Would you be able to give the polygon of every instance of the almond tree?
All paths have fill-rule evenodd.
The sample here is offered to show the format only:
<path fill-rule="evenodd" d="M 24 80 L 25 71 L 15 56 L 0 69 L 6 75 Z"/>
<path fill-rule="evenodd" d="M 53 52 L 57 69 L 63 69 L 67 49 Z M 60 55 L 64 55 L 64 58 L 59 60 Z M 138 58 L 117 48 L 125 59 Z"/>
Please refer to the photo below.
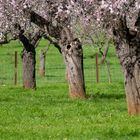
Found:
<path fill-rule="evenodd" d="M 140 63 L 140 0 L 77 0 L 34 0 L 36 1 L 26 0 L 22 1 L 18 0 L 20 1 L 18 9 L 15 15 L 11 17 L 15 17 L 13 21 L 19 22 L 22 29 L 26 29 L 26 25 L 31 22 L 37 25 L 44 31 L 46 35 L 54 44 L 59 50 L 63 54 L 68 74 L 69 87 L 70 91 L 70 95 L 73 97 L 85 97 L 85 92 L 83 66 L 82 48 L 81 42 L 78 37 L 79 37 L 76 32 L 79 28 L 79 24 L 83 26 L 82 30 L 91 26 L 90 22 L 92 21 L 94 23 L 94 27 L 95 33 L 97 28 L 103 28 L 110 31 L 109 33 L 113 36 L 117 54 L 118 56 L 124 72 L 126 94 L 128 106 L 128 110 L 129 114 L 139 114 L 140 112 Z M 1 25 L 9 25 L 9 21 L 7 24 L 0 24 Z M 1 16 L 1 19 L 6 18 Z M 15 10 L 11 12 L 13 13 L 17 10 Z M 5 0 L 0 0 L 3 1 L 8 2 Z M 11 0 L 12 2 L 13 4 L 14 0 Z M 26 16 L 26 18 L 20 18 Z"/>
<path fill-rule="evenodd" d="M 87 16 L 92 17 L 92 21 L 93 20 L 102 28 L 109 30 L 113 37 L 117 54 L 120 61 L 120 63 L 123 69 L 125 80 L 125 88 L 127 100 L 128 108 L 128 113 L 131 115 L 136 114 L 140 114 L 140 62 L 140 1 L 138 0 L 103 0 L 99 1 L 93 0 L 89 0 L 93 5 L 92 12 L 87 15 Z"/>
<path fill-rule="evenodd" d="M 140 114 L 140 65 L 140 1 L 138 0 L 132 0 L 128 1 L 122 0 L 124 1 L 116 1 L 116 2 L 112 4 L 112 6 L 116 7 L 109 12 L 114 14 L 112 16 L 116 16 L 114 21 L 114 17 L 111 20 L 113 24 L 111 25 L 113 33 L 115 45 L 116 47 L 116 51 L 121 64 L 124 72 L 125 82 L 125 88 L 127 100 L 128 108 L 128 113 L 131 115 L 136 114 Z"/>
<path fill-rule="evenodd" d="M 35 56 L 36 55 L 35 48 L 37 43 L 40 39 L 42 35 L 42 33 L 37 27 L 37 26 L 31 24 L 28 19 L 26 19 L 24 15 L 23 8 L 21 8 L 25 6 L 24 1 L 18 0 L 1 0 L 0 3 L 0 19 L 1 17 L 0 26 L 0 32 L 4 34 L 4 35 L 8 35 L 10 36 L 10 40 L 9 38 L 5 41 L 1 43 L 7 43 L 11 40 L 19 39 L 22 42 L 23 46 L 22 56 L 23 68 L 23 87 L 26 88 L 31 88 L 35 89 L 36 87 L 35 68 L 36 61 Z"/>
<path fill-rule="evenodd" d="M 64 58 L 64 61 L 66 65 L 66 67 L 68 78 L 70 96 L 73 98 L 77 97 L 84 98 L 85 98 L 85 85 L 84 81 L 83 62 L 83 56 L 82 45 L 79 39 L 75 37 L 71 27 L 71 21 L 72 23 L 71 15 L 69 9 L 69 2 L 63 1 L 65 0 L 53 1 L 42 1 L 44 0 L 40 1 L 44 4 L 40 5 L 42 4 L 40 3 L 37 8 L 36 5 L 31 8 L 29 8 L 30 6 L 25 9 L 24 9 L 26 17 L 30 17 L 30 21 L 35 24 L 39 26 L 45 33 L 46 38 L 55 45 L 55 47 L 59 49 L 59 50 L 62 54 Z"/>
<path fill-rule="evenodd" d="M 32 58 L 34 59 L 35 54 L 34 45 L 25 35 L 24 32 L 27 31 L 30 26 L 31 23 L 38 25 L 38 26 L 54 44 L 56 48 L 57 47 L 64 57 L 65 65 L 66 63 L 66 68 L 68 75 L 68 79 L 70 92 L 70 96 L 72 97 L 76 97 L 85 98 L 85 85 L 84 81 L 83 62 L 83 58 L 82 45 L 79 39 L 75 37 L 73 33 L 72 34 L 71 23 L 70 8 L 71 1 L 59 0 L 58 1 L 54 0 L 37 0 L 33 1 L 29 0 L 1 0 L 0 3 L 0 7 L 4 8 L 3 9 L 2 12 L 4 16 L 4 20 L 7 25 L 4 29 L 3 27 L 2 30 L 6 30 L 6 32 L 10 31 L 13 35 L 17 37 L 22 41 L 24 46 L 27 46 L 23 52 L 29 55 L 27 55 L 28 59 L 25 59 L 27 58 L 23 56 L 23 62 L 28 62 L 29 59 Z M 30 61 L 33 67 L 35 63 L 32 61 Z M 30 77 L 34 77 L 34 73 L 33 75 Z M 33 70 L 34 69 L 30 69 L 29 71 Z"/>
<path fill-rule="evenodd" d="M 73 29 L 75 29 L 73 25 L 80 25 L 78 24 L 74 24 L 79 22 L 84 28 L 82 29 L 84 29 L 91 26 L 91 19 L 94 24 L 94 29 L 96 34 L 96 28 L 101 28 L 107 31 L 109 35 L 112 35 L 114 42 L 116 50 L 116 52 L 120 61 L 120 63 L 123 69 L 125 80 L 125 88 L 128 107 L 128 113 L 131 115 L 136 114 L 140 114 L 140 59 L 140 1 L 138 0 L 99 0 L 70 0 L 68 1 L 71 20 L 71 21 L 69 26 Z M 74 30 L 72 30 L 74 34 L 76 34 Z"/>

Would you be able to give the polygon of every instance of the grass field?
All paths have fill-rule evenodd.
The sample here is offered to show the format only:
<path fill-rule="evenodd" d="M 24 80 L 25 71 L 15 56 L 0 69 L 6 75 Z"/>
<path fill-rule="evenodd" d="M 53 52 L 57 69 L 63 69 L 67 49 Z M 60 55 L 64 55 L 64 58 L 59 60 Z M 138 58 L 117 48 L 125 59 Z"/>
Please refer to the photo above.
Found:
<path fill-rule="evenodd" d="M 59 53 L 57 49 L 52 46 L 50 46 L 50 48 L 47 54 L 46 61 L 46 76 L 44 79 L 40 78 L 39 73 L 39 57 L 40 49 L 44 47 L 46 47 L 47 43 L 45 40 L 42 40 L 36 50 L 36 67 L 37 85 L 40 86 L 44 85 L 49 82 L 54 83 L 54 82 L 65 83 L 65 67 L 62 56 Z M 0 85 L 4 84 L 5 85 L 13 85 L 14 83 L 14 52 L 17 51 L 18 53 L 18 85 L 22 86 L 22 66 L 21 59 L 20 55 L 22 50 L 22 45 L 18 42 L 12 42 L 9 44 L 3 45 L 3 47 L 0 47 L 0 61 L 1 59 L 0 66 Z M 85 78 L 86 82 L 93 83 L 93 85 L 96 81 L 95 74 L 96 76 L 95 61 L 95 55 L 97 51 L 97 49 L 93 49 L 93 47 L 84 46 L 84 58 Z M 110 47 L 107 59 L 110 64 L 111 77 L 111 81 L 115 83 L 118 82 L 123 82 L 123 77 L 119 62 L 114 53 L 114 48 Z M 107 66 L 105 64 L 103 65 L 99 65 L 99 81 L 102 82 L 108 82 Z"/>
<path fill-rule="evenodd" d="M 123 78 L 118 63 L 116 64 L 113 59 L 117 62 L 117 61 L 112 53 L 113 49 L 110 49 L 109 57 L 108 58 L 112 67 L 119 69 L 117 73 L 111 72 L 112 76 L 113 82 L 109 84 L 105 78 L 101 79 L 101 82 L 97 84 L 94 79 L 90 81 L 91 73 L 90 69 L 85 69 L 85 75 L 87 76 L 86 83 L 86 91 L 89 98 L 85 100 L 75 100 L 69 99 L 68 94 L 68 86 L 65 82 L 64 75 L 65 70 L 62 62 L 62 58 L 54 48 L 50 48 L 47 59 L 47 65 L 50 69 L 50 71 L 48 70 L 45 78 L 41 79 L 37 74 L 37 83 L 38 87 L 36 91 L 30 90 L 23 90 L 20 82 L 18 86 L 14 86 L 11 84 L 12 78 L 12 74 L 11 75 L 11 81 L 10 78 L 10 73 L 13 73 L 14 73 L 13 68 L 14 58 L 10 54 L 17 49 L 19 54 L 22 48 L 19 43 L 12 42 L 11 44 L 0 47 L 0 81 L 0 140 L 69 140 L 140 140 L 140 116 L 128 116 L 125 98 L 123 83 Z M 94 67 L 95 62 L 91 59 L 87 59 L 94 57 L 89 49 L 85 48 L 84 61 L 87 65 L 85 66 L 88 67 L 92 64 L 91 68 Z M 37 52 L 39 52 L 40 48 L 46 45 L 46 41 L 42 41 L 39 48 L 37 48 Z M 51 68 L 55 66 L 62 66 L 62 70 L 53 69 Z M 4 72 L 1 70 L 4 66 L 7 76 L 4 76 Z M 105 73 L 103 71 L 101 76 L 105 77 Z M 2 83 L 2 77 L 5 78 L 4 83 Z M 2 56 L 2 54 L 6 54 L 6 57 Z M 37 61 L 37 70 L 39 65 Z M 18 70 L 21 71 L 21 65 Z M 7 66 L 3 65 L 7 63 Z M 19 65 L 21 63 L 19 60 Z M 37 58 L 38 61 L 38 55 Z"/>

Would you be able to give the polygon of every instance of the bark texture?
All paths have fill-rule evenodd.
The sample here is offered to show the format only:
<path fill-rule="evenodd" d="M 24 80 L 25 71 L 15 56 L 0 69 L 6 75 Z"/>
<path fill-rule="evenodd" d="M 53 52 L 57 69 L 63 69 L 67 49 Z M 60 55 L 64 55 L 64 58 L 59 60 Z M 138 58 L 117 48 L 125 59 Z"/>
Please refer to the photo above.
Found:
<path fill-rule="evenodd" d="M 23 87 L 27 89 L 34 89 L 36 88 L 36 84 L 35 71 L 36 60 L 35 57 L 36 53 L 35 55 L 35 49 L 34 47 L 30 47 L 32 48 L 28 50 L 25 48 L 24 47 L 22 54 L 23 70 Z"/>
<path fill-rule="evenodd" d="M 125 18 L 121 18 L 114 28 L 114 40 L 116 44 L 116 50 L 121 64 L 123 69 L 125 80 L 125 88 L 127 100 L 128 108 L 128 113 L 131 115 L 140 114 L 140 32 L 138 31 L 131 31 L 131 30 L 127 28 L 127 26 Z"/>
<path fill-rule="evenodd" d="M 38 31 L 34 34 L 36 35 L 31 36 L 31 34 L 29 33 L 26 35 L 24 35 L 24 30 L 21 29 L 20 25 L 16 24 L 15 27 L 17 29 L 20 31 L 19 35 L 19 39 L 22 43 L 24 48 L 22 52 L 22 56 L 23 68 L 23 87 L 27 89 L 35 89 L 36 87 L 36 77 L 35 73 L 36 57 L 36 53 L 35 49 L 39 40 L 40 40 L 43 34 L 43 32 L 42 31 Z"/>
<path fill-rule="evenodd" d="M 78 39 L 74 39 L 76 40 L 73 40 L 70 44 L 63 48 L 62 52 L 66 66 L 67 75 L 67 79 L 69 83 L 69 89 L 70 97 L 73 98 L 85 98 L 86 95 L 85 90 L 84 74 L 83 63 L 83 52 L 80 41 Z"/>

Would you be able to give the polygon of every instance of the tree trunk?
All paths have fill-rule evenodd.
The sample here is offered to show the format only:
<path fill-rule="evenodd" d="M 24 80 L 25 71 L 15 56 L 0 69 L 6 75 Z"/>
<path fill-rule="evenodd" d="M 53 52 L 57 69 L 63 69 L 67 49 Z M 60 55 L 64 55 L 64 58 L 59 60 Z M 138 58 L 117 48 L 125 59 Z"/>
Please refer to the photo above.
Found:
<path fill-rule="evenodd" d="M 40 54 L 40 65 L 39 72 L 41 77 L 45 77 L 45 69 L 46 55 L 46 50 L 41 49 Z"/>
<path fill-rule="evenodd" d="M 127 70 L 125 70 L 125 87 L 127 98 L 128 109 L 128 113 L 131 115 L 140 114 L 140 66 L 138 66 L 137 63 L 134 67 L 132 75 L 130 72 L 129 74 Z"/>
<path fill-rule="evenodd" d="M 110 68 L 110 64 L 106 59 L 105 62 L 107 67 L 108 79 L 109 83 L 111 83 L 111 77 Z"/>
<path fill-rule="evenodd" d="M 128 45 L 129 44 L 125 44 L 124 46 L 122 45 L 121 49 L 119 48 L 116 49 L 124 72 L 125 82 L 125 88 L 127 101 L 128 107 L 128 112 L 130 115 L 139 114 L 140 114 L 140 45 L 139 47 L 137 46 L 133 47 Z"/>
<path fill-rule="evenodd" d="M 29 33 L 25 35 L 24 34 L 24 29 L 23 31 L 19 24 L 15 24 L 15 29 L 17 29 L 21 32 L 19 32 L 19 36 L 18 36 L 20 41 L 22 42 L 24 48 L 22 52 L 22 56 L 23 70 L 23 87 L 27 89 L 35 89 L 36 87 L 36 77 L 35 73 L 36 57 L 36 53 L 35 49 L 39 40 L 40 40 L 43 34 L 43 33 L 40 29 L 37 33 L 36 31 L 34 36 L 33 34 L 33 36 Z"/>
<path fill-rule="evenodd" d="M 103 64 L 104 63 L 107 56 L 107 55 L 109 48 L 109 44 L 105 49 L 102 56 L 101 61 L 100 63 Z"/>
<path fill-rule="evenodd" d="M 76 39 L 73 41 L 68 45 L 62 49 L 62 52 L 66 66 L 68 82 L 69 84 L 69 93 L 71 98 L 84 98 L 86 97 L 85 90 L 84 74 L 83 63 L 83 51 L 80 43 L 78 39 Z"/>
<path fill-rule="evenodd" d="M 127 26 L 125 18 L 121 18 L 123 19 L 120 19 L 116 27 L 113 31 L 114 36 L 114 40 L 116 44 L 116 51 L 118 56 L 124 72 L 125 82 L 125 88 L 127 101 L 128 109 L 128 113 L 131 115 L 140 114 L 140 33 L 135 31 L 132 32 L 131 30 L 127 28 Z"/>
<path fill-rule="evenodd" d="M 127 101 L 128 109 L 128 113 L 131 115 L 140 114 L 140 46 L 136 46 L 135 41 L 130 43 L 126 43 L 121 46 L 121 49 L 117 48 L 117 52 L 122 66 L 124 72 L 125 82 L 125 88 Z"/>
<path fill-rule="evenodd" d="M 36 62 L 35 55 L 36 57 L 35 48 L 31 46 L 31 48 L 27 50 L 27 49 L 24 48 L 22 54 L 23 70 L 23 87 L 26 89 L 34 89 L 36 88 L 36 84 L 35 69 Z"/>

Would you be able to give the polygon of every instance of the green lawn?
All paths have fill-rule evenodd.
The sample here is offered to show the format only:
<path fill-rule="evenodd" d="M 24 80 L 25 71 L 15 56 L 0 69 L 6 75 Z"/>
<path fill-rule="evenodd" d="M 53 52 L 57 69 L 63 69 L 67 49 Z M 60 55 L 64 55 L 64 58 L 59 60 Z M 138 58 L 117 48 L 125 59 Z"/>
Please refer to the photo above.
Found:
<path fill-rule="evenodd" d="M 62 84 L 49 84 L 44 87 L 39 87 L 36 91 L 30 90 L 24 90 L 19 87 L 0 87 L 0 140 L 17 140 L 21 139 L 34 140 L 44 140 L 48 139 L 53 140 L 57 139 L 60 140 L 111 140 L 140 140 L 140 120 L 139 116 L 128 116 L 127 113 L 126 105 L 123 88 L 122 84 L 118 84 L 117 87 L 113 84 L 95 84 L 94 87 L 88 83 L 87 91 L 89 98 L 85 100 L 72 100 L 68 98 L 68 88 L 66 84 Z M 118 92 L 114 89 L 117 88 Z"/>
<path fill-rule="evenodd" d="M 105 66 L 100 71 L 100 83 L 95 83 L 95 71 L 90 68 L 95 68 L 95 61 L 94 57 L 96 50 L 90 49 L 86 47 L 84 49 L 84 58 L 86 82 L 86 91 L 89 99 L 81 100 L 73 100 L 68 98 L 68 86 L 65 80 L 65 70 L 62 57 L 55 48 L 51 47 L 48 52 L 46 64 L 47 67 L 46 72 L 46 77 L 42 79 L 38 74 L 39 60 L 39 50 L 46 45 L 46 41 L 42 41 L 37 49 L 37 85 L 38 87 L 36 91 L 32 90 L 26 90 L 22 89 L 22 68 L 20 58 L 18 63 L 19 67 L 19 82 L 17 86 L 13 86 L 13 74 L 14 58 L 11 54 L 16 50 L 19 54 L 22 49 L 21 44 L 13 42 L 0 48 L 0 118 L 0 140 L 50 140 L 119 140 L 140 140 L 140 116 L 129 116 L 128 117 L 124 90 L 122 73 L 118 61 L 113 53 L 115 49 L 111 48 L 110 50 L 108 59 L 110 63 L 111 68 L 116 71 L 111 70 L 112 82 L 109 84 L 107 79 Z"/>
<path fill-rule="evenodd" d="M 36 69 L 37 85 L 40 86 L 44 85 L 49 82 L 50 83 L 65 83 L 65 67 L 64 63 L 63 58 L 59 53 L 57 49 L 52 46 L 50 46 L 46 59 L 46 74 L 45 78 L 42 79 L 39 74 L 39 57 L 40 49 L 44 48 L 48 44 L 46 40 L 42 40 L 36 50 Z M 3 47 L 0 47 L 0 85 L 13 85 L 14 83 L 14 52 L 17 51 L 18 53 L 18 85 L 21 86 L 22 84 L 22 66 L 21 59 L 20 55 L 22 50 L 22 45 L 18 42 L 13 41 L 9 44 L 3 45 Z M 95 55 L 97 51 L 97 50 L 92 47 L 86 46 L 84 46 L 84 65 L 85 77 L 85 81 L 91 83 L 96 83 L 96 78 L 95 59 Z M 110 65 L 111 78 L 111 82 L 114 83 L 119 82 L 123 82 L 123 77 L 120 65 L 116 56 L 114 53 L 114 48 L 110 47 L 107 59 Z M 107 65 L 106 67 L 105 63 L 104 65 L 99 65 L 99 81 L 105 83 L 103 82 L 108 83 Z M 99 63 L 100 61 L 100 54 L 99 56 Z"/>

